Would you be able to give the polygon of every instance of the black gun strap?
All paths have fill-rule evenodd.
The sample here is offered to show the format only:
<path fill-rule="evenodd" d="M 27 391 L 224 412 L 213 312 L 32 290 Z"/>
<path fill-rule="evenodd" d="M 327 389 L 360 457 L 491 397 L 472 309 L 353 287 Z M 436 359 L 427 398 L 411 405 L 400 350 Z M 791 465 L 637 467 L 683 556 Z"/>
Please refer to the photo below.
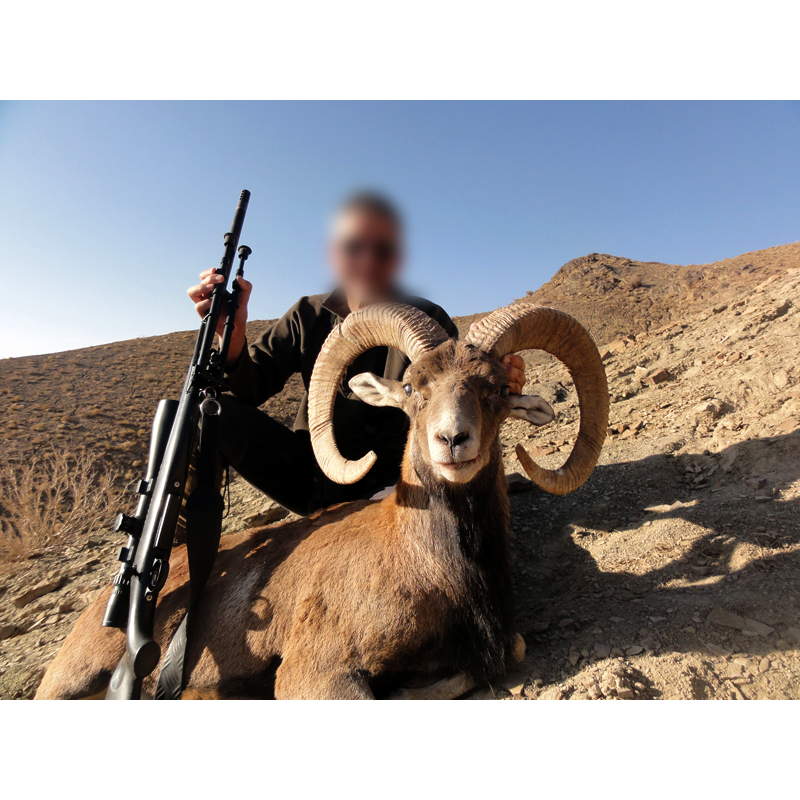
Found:
<path fill-rule="evenodd" d="M 216 481 L 218 442 L 218 417 L 206 414 L 201 418 L 199 443 L 197 455 L 197 482 L 187 501 L 185 511 L 187 551 L 190 581 L 190 594 L 187 612 L 171 641 L 163 661 L 156 688 L 155 699 L 180 699 L 185 682 L 185 658 L 192 617 L 212 570 L 219 547 L 224 501 Z"/>

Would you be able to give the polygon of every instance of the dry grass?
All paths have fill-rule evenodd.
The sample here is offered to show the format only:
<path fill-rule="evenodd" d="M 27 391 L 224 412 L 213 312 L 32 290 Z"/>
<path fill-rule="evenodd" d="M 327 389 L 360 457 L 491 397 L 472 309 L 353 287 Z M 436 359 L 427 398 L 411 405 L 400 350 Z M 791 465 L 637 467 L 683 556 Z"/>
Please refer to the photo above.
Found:
<path fill-rule="evenodd" d="M 101 526 L 107 524 L 118 497 L 118 474 L 113 470 L 98 468 L 90 453 L 86 452 L 71 457 L 65 453 L 54 450 L 20 464 L 0 461 L 0 557 L 28 554 L 52 544 L 62 545 L 74 541 L 78 536 L 87 537 Z"/>

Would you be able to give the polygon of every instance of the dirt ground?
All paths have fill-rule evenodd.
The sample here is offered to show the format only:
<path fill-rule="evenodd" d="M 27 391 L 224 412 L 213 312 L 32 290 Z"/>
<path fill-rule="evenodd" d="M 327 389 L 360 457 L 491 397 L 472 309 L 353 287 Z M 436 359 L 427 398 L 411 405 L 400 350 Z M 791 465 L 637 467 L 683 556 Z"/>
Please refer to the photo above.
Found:
<path fill-rule="evenodd" d="M 612 399 L 609 435 L 598 467 L 582 489 L 564 498 L 548 495 L 526 481 L 517 481 L 512 498 L 512 533 L 518 624 L 529 648 L 523 668 L 496 684 L 470 693 L 472 699 L 797 699 L 800 695 L 800 381 L 796 355 L 800 348 L 800 245 L 738 257 L 735 278 L 704 289 L 704 278 L 682 284 L 681 306 L 638 331 L 604 322 L 602 341 Z M 103 532 L 65 547 L 55 545 L 0 563 L 0 698 L 29 698 L 81 611 L 113 574 L 112 557 L 120 543 L 113 534 Z M 527 354 L 529 393 L 541 393 L 558 412 L 555 423 L 534 431 L 524 423 L 508 422 L 502 432 L 508 475 L 522 471 L 513 449 L 520 440 L 543 465 L 554 468 L 564 460 L 577 433 L 577 405 L 572 385 L 561 366 L 536 354 Z M 185 369 L 185 348 L 174 335 L 140 341 L 172 367 L 159 370 L 160 380 L 134 387 L 125 414 L 137 416 L 121 449 L 94 447 L 128 465 L 141 458 L 141 433 L 161 387 Z M 97 421 L 65 409 L 37 415 L 47 423 L 37 434 L 18 408 L 4 439 L 13 457 L 24 459 L 37 435 L 65 443 L 111 441 Z M 48 373 L 31 358 L 1 362 L 6 406 L 30 405 L 37 390 L 46 395 Z M 285 514 L 235 476 L 226 531 L 273 521 Z M 114 423 L 115 383 L 106 380 L 105 398 L 91 405 L 79 379 L 37 402 L 54 407 L 65 398 L 80 408 L 99 408 L 99 419 Z M 271 412 L 289 422 L 301 388 L 293 383 L 270 407 Z M 597 264 L 624 278 L 628 274 L 617 262 L 583 259 L 565 266 L 568 276 Z M 126 351 L 119 342 L 111 354 L 61 354 L 89 367 L 90 359 L 109 358 L 109 372 Z M 726 275 L 714 265 L 705 265 L 706 275 Z"/>

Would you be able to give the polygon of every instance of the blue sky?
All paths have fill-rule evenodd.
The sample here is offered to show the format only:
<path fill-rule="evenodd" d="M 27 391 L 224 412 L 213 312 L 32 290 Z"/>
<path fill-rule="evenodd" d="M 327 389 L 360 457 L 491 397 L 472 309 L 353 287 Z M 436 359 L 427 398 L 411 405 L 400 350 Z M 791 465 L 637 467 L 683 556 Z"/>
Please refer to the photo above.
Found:
<path fill-rule="evenodd" d="M 200 270 L 217 264 L 240 189 L 253 192 L 242 241 L 254 248 L 247 274 L 255 285 L 250 318 L 278 317 L 300 296 L 328 289 L 323 254 L 325 224 L 331 205 L 352 187 L 368 185 L 390 192 L 404 208 L 409 221 L 409 286 L 457 315 L 489 310 L 542 285 L 566 261 L 592 251 L 670 263 L 702 263 L 800 239 L 800 103 L 366 103 L 104 103 L 57 102 L 0 104 L 0 263 L 5 284 L 0 357 L 49 352 L 196 327 L 197 319 L 184 291 Z"/>

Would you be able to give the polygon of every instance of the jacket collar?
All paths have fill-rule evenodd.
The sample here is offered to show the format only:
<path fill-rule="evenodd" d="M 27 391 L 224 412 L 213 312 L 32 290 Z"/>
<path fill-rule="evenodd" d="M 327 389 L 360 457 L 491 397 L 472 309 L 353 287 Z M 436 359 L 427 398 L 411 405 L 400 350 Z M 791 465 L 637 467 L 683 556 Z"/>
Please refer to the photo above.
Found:
<path fill-rule="evenodd" d="M 343 292 L 341 288 L 336 288 L 325 296 L 321 304 L 323 308 L 332 314 L 336 321 L 340 321 L 344 319 L 350 311 L 347 308 Z M 398 289 L 394 293 L 392 300 L 396 302 L 404 302 L 405 294 Z"/>

